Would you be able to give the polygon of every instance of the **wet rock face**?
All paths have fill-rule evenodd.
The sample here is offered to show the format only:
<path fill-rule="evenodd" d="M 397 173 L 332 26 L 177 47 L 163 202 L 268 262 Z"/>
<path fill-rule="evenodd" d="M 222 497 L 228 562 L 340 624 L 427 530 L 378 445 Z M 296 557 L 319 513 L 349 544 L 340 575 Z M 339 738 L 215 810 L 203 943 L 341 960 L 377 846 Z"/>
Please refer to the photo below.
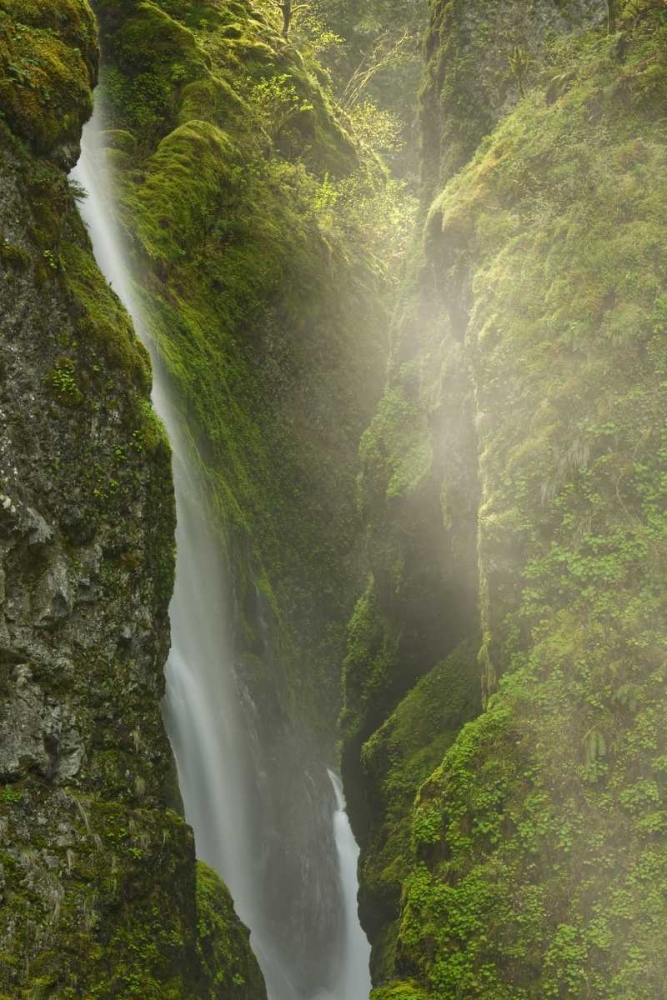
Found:
<path fill-rule="evenodd" d="M 6 783 L 17 782 L 26 771 L 30 771 L 49 781 L 56 779 L 71 780 L 79 773 L 84 752 L 82 738 L 67 708 L 54 699 L 50 699 L 34 680 L 28 664 L 17 664 L 9 673 L 9 696 L 3 704 L 0 739 L 0 780 Z"/>
<path fill-rule="evenodd" d="M 89 737 L 96 726 L 90 699 L 104 703 L 111 717 L 124 717 L 123 728 L 133 729 L 133 700 L 139 728 L 141 700 L 152 703 L 154 716 L 163 689 L 161 666 L 168 646 L 165 603 L 170 577 L 155 570 L 162 555 L 151 546 L 163 546 L 167 564 L 171 556 L 172 503 L 169 488 L 169 459 L 166 449 L 148 450 L 144 415 L 148 378 L 145 361 L 113 297 L 95 275 L 104 315 L 121 321 L 107 343 L 95 343 L 96 317 L 69 281 L 75 255 L 89 252 L 64 176 L 50 169 L 36 203 L 29 172 L 35 167 L 8 145 L 4 151 L 2 225 L 6 243 L 26 255 L 19 268 L 5 264 L 0 280 L 0 306 L 3 315 L 2 378 L 0 389 L 0 652 L 6 724 L 0 737 L 0 752 L 5 780 L 20 781 L 35 773 L 48 780 L 86 780 L 96 765 Z M 65 215 L 38 236 L 53 249 L 39 251 L 35 234 L 45 199 L 59 200 Z M 126 351 L 131 365 L 126 370 L 108 349 Z M 125 775 L 105 789 L 107 794 L 126 790 Z M 159 757 L 167 757 L 163 737 L 158 740 Z"/>
<path fill-rule="evenodd" d="M 172 588 L 174 515 L 169 450 L 149 403 L 150 370 L 124 311 L 98 271 L 64 171 L 78 156 L 79 125 L 89 113 L 97 50 L 92 13 L 86 2 L 15 3 L 0 0 L 0 92 L 9 111 L 0 125 L 0 671 L 0 996 L 131 996 L 140 982 L 143 998 L 217 997 L 228 985 L 199 942 L 194 850 L 190 829 L 167 806 L 173 761 L 159 711 L 169 638 L 167 607 Z M 34 126 L 29 96 L 39 103 L 51 74 L 54 115 L 62 127 L 46 134 Z M 247 944 L 230 906 L 219 918 L 239 944 L 238 961 L 250 962 Z M 69 56 L 68 72 L 77 75 L 77 88 L 60 91 L 60 57 Z M 13 46 L 28 68 L 18 80 L 3 46 Z M 229 976 L 243 976 L 233 948 L 227 957 Z"/>

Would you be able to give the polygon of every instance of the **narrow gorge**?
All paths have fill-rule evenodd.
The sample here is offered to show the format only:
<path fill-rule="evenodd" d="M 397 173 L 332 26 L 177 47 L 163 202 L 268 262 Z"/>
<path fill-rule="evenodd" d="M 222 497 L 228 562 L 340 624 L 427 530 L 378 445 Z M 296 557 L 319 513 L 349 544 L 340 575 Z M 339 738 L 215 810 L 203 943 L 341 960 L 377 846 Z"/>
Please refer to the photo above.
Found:
<path fill-rule="evenodd" d="M 667 980 L 667 697 L 665 693 L 667 521 L 667 4 L 662 0 L 307 0 L 0 0 L 0 1000 L 664 1000 Z"/>

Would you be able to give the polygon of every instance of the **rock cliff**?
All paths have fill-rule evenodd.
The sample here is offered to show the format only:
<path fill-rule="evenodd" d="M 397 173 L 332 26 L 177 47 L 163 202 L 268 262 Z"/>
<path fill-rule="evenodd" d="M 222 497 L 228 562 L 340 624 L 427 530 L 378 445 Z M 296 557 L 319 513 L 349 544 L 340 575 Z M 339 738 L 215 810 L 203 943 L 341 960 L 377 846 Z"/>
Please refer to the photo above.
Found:
<path fill-rule="evenodd" d="M 660 924 L 665 889 L 664 680 L 664 389 L 665 271 L 660 249 L 665 210 L 665 11 L 661 4 L 627 4 L 609 36 L 605 5 L 504 4 L 433 3 L 424 101 L 425 223 L 402 316 L 395 331 L 390 386 L 362 445 L 371 529 L 372 582 L 350 625 L 346 667 L 345 750 L 356 827 L 363 839 L 361 913 L 373 940 L 377 998 L 656 997 L 662 995 L 667 963 Z M 461 694 L 469 677 L 483 694 L 483 709 Z M 411 846 L 392 835 L 411 822 Z M 467 632 L 469 643 L 450 654 Z"/>
<path fill-rule="evenodd" d="M 174 519 L 169 447 L 149 403 L 151 377 L 148 361 L 120 304 L 99 273 L 66 176 L 77 158 L 81 126 L 89 115 L 98 62 L 97 28 L 89 6 L 80 0 L 1 2 L 0 7 L 0 354 L 0 993 L 4 998 L 43 997 L 241 998 L 259 1000 L 266 994 L 246 936 L 216 876 L 196 868 L 191 831 L 170 805 L 173 763 L 160 716 L 164 664 L 169 644 L 167 607 L 172 588 Z"/>

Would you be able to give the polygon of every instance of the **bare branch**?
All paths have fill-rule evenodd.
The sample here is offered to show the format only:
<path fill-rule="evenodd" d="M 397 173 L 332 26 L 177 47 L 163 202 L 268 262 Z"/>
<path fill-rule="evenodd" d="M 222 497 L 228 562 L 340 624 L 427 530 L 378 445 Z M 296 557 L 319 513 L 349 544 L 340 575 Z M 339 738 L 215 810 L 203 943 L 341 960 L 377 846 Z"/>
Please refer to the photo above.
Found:
<path fill-rule="evenodd" d="M 358 103 L 364 91 L 375 76 L 383 69 L 396 57 L 407 42 L 414 37 L 407 28 L 404 33 L 383 53 L 382 50 L 387 41 L 387 35 L 380 39 L 370 54 L 364 58 L 350 79 L 345 89 L 342 102 L 344 108 L 349 109 Z M 366 69 L 365 66 L 371 61 L 371 65 Z"/>

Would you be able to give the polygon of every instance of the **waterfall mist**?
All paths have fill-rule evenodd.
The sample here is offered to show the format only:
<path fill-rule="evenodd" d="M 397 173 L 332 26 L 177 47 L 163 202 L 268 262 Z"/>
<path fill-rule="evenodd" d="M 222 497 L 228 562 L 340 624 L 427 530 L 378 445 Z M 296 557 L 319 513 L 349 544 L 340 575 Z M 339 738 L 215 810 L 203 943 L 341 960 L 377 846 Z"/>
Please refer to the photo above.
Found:
<path fill-rule="evenodd" d="M 175 755 L 186 818 L 195 831 L 197 855 L 219 871 L 231 890 L 238 913 L 252 931 L 251 943 L 265 975 L 270 1000 L 365 1000 L 371 990 L 368 969 L 369 948 L 356 915 L 356 862 L 358 851 L 344 810 L 341 783 L 297 736 L 288 721 L 281 721 L 271 744 L 267 748 L 262 717 L 235 662 L 230 586 L 206 498 L 194 469 L 193 444 L 173 398 L 162 362 L 147 330 L 141 303 L 127 268 L 127 256 L 111 210 L 111 185 L 104 167 L 104 152 L 100 145 L 100 108 L 84 131 L 81 160 L 71 175 L 88 193 L 80 211 L 90 233 L 98 265 L 129 312 L 138 335 L 152 355 L 154 375 L 153 404 L 164 423 L 172 445 L 177 517 L 176 583 L 170 607 L 172 646 L 166 670 L 166 694 L 162 712 Z M 258 618 L 266 647 L 270 646 L 270 629 L 262 626 L 261 600 L 258 594 Z"/>

